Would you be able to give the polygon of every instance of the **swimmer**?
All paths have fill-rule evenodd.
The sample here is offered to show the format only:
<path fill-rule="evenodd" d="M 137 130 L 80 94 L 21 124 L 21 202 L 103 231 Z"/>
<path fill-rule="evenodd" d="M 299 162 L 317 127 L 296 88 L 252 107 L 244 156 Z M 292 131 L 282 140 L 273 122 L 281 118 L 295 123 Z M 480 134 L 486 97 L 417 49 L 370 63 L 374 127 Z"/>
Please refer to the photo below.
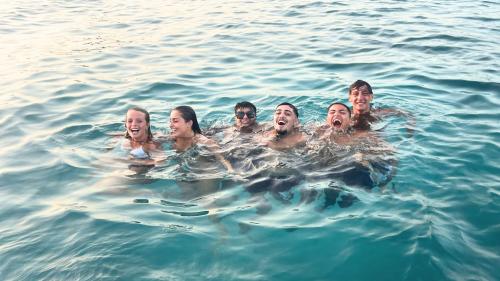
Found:
<path fill-rule="evenodd" d="M 327 111 L 326 124 L 322 125 L 316 130 L 316 134 L 319 134 L 320 139 L 330 138 L 334 138 L 337 143 L 344 143 L 350 139 L 350 134 L 352 130 L 351 125 L 352 124 L 351 117 L 351 111 L 348 106 L 342 103 L 338 102 L 334 102 L 328 107 Z"/>
<path fill-rule="evenodd" d="M 323 169 L 329 177 L 340 179 L 348 185 L 360 186 L 369 189 L 373 188 L 376 185 L 381 186 L 386 184 L 393 177 L 395 170 L 392 168 L 396 162 L 394 155 L 394 149 L 386 142 L 379 138 L 375 132 L 367 131 L 360 131 L 352 130 L 351 125 L 351 112 L 348 107 L 342 103 L 334 102 L 328 108 L 326 120 L 326 124 L 319 127 L 316 131 L 319 140 L 327 141 L 327 146 L 321 145 L 318 154 L 318 169 Z M 384 180 L 375 180 L 374 176 L 385 176 Z"/>
<path fill-rule="evenodd" d="M 371 105 L 373 98 L 373 93 L 372 88 L 368 82 L 362 80 L 358 80 L 349 86 L 349 100 L 352 104 L 352 115 L 353 128 L 357 130 L 370 130 L 370 124 L 377 121 L 380 121 L 382 117 L 391 116 L 402 116 L 407 118 L 409 123 L 407 130 L 410 136 L 412 135 L 415 124 L 415 120 L 411 115 L 400 110 L 387 108 L 385 109 L 373 109 Z"/>
<path fill-rule="evenodd" d="M 173 142 L 173 148 L 180 152 L 185 151 L 197 144 L 202 144 L 207 146 L 211 151 L 216 152 L 214 155 L 226 168 L 230 172 L 234 171 L 231 165 L 218 151 L 220 149 L 216 142 L 202 135 L 202 133 L 198 123 L 195 111 L 190 106 L 178 106 L 171 111 L 170 118 L 170 128 L 171 130 L 170 137 Z"/>
<path fill-rule="evenodd" d="M 349 131 L 351 124 L 351 112 L 348 106 L 342 103 L 334 102 L 328 108 L 326 122 L 330 127 L 334 131 L 341 133 L 345 133 Z"/>
<path fill-rule="evenodd" d="M 276 152 L 271 150 L 287 150 L 298 146 L 305 143 L 305 139 L 299 128 L 298 111 L 296 107 L 289 103 L 281 103 L 276 107 L 273 119 L 273 128 L 269 131 L 260 136 L 260 143 L 270 148 L 259 151 L 256 173 L 246 176 L 245 190 L 257 197 L 266 202 L 264 195 L 268 192 L 276 199 L 288 205 L 293 196 L 291 189 L 303 181 L 305 177 L 295 166 L 296 154 L 291 151 Z M 258 207 L 259 213 L 263 214 L 271 210 L 267 207 L 263 208 Z M 266 148 L 263 146 L 258 146 L 258 148 Z"/>
<path fill-rule="evenodd" d="M 269 147 L 276 150 L 282 150 L 296 147 L 302 144 L 305 144 L 305 139 L 303 133 L 299 129 L 300 127 L 298 110 L 293 104 L 285 102 L 280 104 L 276 107 L 273 119 L 273 129 L 265 133 L 264 136 L 263 142 Z"/>
<path fill-rule="evenodd" d="M 237 102 L 234 108 L 234 125 L 227 127 L 223 130 L 223 137 L 220 142 L 225 152 L 226 159 L 229 160 L 235 170 L 242 174 L 247 174 L 254 170 L 258 169 L 262 160 L 262 153 L 265 148 L 258 145 L 259 138 L 264 131 L 264 126 L 258 123 L 255 105 L 247 101 Z"/>
<path fill-rule="evenodd" d="M 151 152 L 157 152 L 161 147 L 159 143 L 153 140 L 150 124 L 150 115 L 146 110 L 138 107 L 133 107 L 127 111 L 125 119 L 125 129 L 126 127 L 125 137 L 128 141 L 123 143 L 122 147 L 130 149 L 129 155 L 133 159 L 151 159 Z"/>
<path fill-rule="evenodd" d="M 259 133 L 263 131 L 263 126 L 257 123 L 257 118 L 256 109 L 255 105 L 247 101 L 237 103 L 234 107 L 235 123 L 233 126 L 228 127 L 223 130 L 223 135 L 222 144 L 235 144 L 235 141 L 239 142 L 245 139 L 244 143 L 253 143 L 253 137 L 255 133 Z M 209 131 L 208 134 L 213 134 L 213 132 Z"/>
<path fill-rule="evenodd" d="M 233 131 L 244 133 L 254 133 L 262 131 L 262 127 L 257 122 L 257 118 L 256 109 L 255 105 L 247 101 L 243 101 L 236 104 L 234 108 L 235 118 L 235 125 L 232 127 Z"/>

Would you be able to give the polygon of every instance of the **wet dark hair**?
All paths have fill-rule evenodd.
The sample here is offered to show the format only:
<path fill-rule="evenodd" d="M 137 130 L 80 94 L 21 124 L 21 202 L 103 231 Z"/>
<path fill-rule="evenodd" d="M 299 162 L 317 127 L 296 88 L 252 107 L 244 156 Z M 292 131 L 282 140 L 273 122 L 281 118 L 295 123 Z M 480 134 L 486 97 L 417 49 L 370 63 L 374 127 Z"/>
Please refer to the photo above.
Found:
<path fill-rule="evenodd" d="M 250 108 L 252 109 L 254 113 L 256 113 L 256 109 L 255 105 L 250 102 L 246 101 L 242 101 L 242 102 L 237 103 L 234 108 L 234 112 L 236 113 L 237 109 L 242 108 Z"/>
<path fill-rule="evenodd" d="M 276 106 L 277 109 L 279 106 L 286 105 L 292 108 L 294 113 L 298 119 L 299 115 L 297 108 L 293 105 L 287 102 L 283 102 Z"/>
<path fill-rule="evenodd" d="M 192 121 L 191 129 L 192 129 L 195 134 L 200 134 L 202 133 L 199 125 L 197 119 L 195 111 L 189 106 L 179 106 L 172 109 L 180 112 L 182 117 L 186 122 L 191 121 Z"/>
<path fill-rule="evenodd" d="M 345 104 L 340 102 L 333 102 L 333 103 L 329 105 L 327 111 L 329 111 L 329 110 L 332 106 L 337 104 L 340 105 L 344 106 L 347 110 L 349 114 L 349 117 L 351 117 L 351 111 L 349 107 Z"/>
<path fill-rule="evenodd" d="M 133 107 L 128 109 L 125 118 L 125 122 L 127 122 L 127 115 L 129 111 L 134 110 L 132 111 L 137 111 L 145 114 L 145 120 L 148 124 L 147 133 L 147 141 L 152 141 L 153 137 L 151 130 L 150 121 L 150 115 L 148 111 L 142 108 L 138 107 Z M 131 139 L 131 137 L 128 132 L 128 130 L 126 130 L 125 134 L 125 138 L 130 139 Z M 126 128 L 126 123 L 125 126 Z"/>
<path fill-rule="evenodd" d="M 350 95 L 353 89 L 359 89 L 361 87 L 365 86 L 367 87 L 369 92 L 373 95 L 373 92 L 371 87 L 369 83 L 365 81 L 361 80 L 358 80 L 356 81 L 350 85 L 349 90 L 349 95 Z"/>

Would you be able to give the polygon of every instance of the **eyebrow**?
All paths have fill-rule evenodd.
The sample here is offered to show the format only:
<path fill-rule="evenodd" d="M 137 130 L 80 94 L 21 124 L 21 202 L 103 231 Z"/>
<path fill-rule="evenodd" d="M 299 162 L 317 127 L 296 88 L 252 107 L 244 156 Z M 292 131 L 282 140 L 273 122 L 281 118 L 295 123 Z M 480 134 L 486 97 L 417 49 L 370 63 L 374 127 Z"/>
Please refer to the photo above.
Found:
<path fill-rule="evenodd" d="M 286 112 L 293 113 L 292 110 L 286 109 L 276 109 L 276 111 L 274 112 L 282 111 Z"/>

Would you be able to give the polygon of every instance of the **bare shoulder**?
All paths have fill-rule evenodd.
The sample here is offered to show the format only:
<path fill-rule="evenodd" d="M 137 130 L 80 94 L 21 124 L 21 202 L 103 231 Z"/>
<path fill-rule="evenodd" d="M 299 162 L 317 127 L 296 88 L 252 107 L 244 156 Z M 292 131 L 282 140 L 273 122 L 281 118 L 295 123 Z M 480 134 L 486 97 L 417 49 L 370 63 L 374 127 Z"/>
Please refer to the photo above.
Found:
<path fill-rule="evenodd" d="M 197 143 L 209 146 L 213 146 L 218 144 L 213 140 L 201 134 L 197 134 L 196 137 L 196 141 Z"/>
<path fill-rule="evenodd" d="M 321 137 L 323 137 L 330 128 L 331 127 L 326 124 L 323 124 L 313 129 L 312 132 L 313 132 L 312 137 L 316 138 Z"/>
<path fill-rule="evenodd" d="M 257 124 L 254 129 L 254 132 L 257 133 L 262 133 L 266 131 L 267 127 L 265 124 Z"/>
<path fill-rule="evenodd" d="M 306 141 L 306 135 L 302 132 L 298 132 L 296 136 L 296 142 L 298 143 L 302 143 Z"/>
<path fill-rule="evenodd" d="M 365 130 L 355 130 L 352 134 L 352 136 L 354 139 L 363 140 L 363 139 L 368 140 L 378 140 L 379 138 L 378 134 L 376 132 Z"/>

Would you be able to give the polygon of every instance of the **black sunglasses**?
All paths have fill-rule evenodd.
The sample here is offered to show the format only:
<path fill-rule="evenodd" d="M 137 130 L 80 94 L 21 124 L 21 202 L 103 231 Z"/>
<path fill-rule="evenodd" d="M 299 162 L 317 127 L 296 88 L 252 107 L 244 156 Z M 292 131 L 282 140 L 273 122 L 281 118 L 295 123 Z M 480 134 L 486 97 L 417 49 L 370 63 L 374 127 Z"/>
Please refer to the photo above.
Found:
<path fill-rule="evenodd" d="M 237 111 L 236 113 L 235 111 L 236 118 L 241 119 L 243 119 L 245 115 L 250 119 L 255 118 L 255 113 L 251 111 L 249 112 Z"/>

